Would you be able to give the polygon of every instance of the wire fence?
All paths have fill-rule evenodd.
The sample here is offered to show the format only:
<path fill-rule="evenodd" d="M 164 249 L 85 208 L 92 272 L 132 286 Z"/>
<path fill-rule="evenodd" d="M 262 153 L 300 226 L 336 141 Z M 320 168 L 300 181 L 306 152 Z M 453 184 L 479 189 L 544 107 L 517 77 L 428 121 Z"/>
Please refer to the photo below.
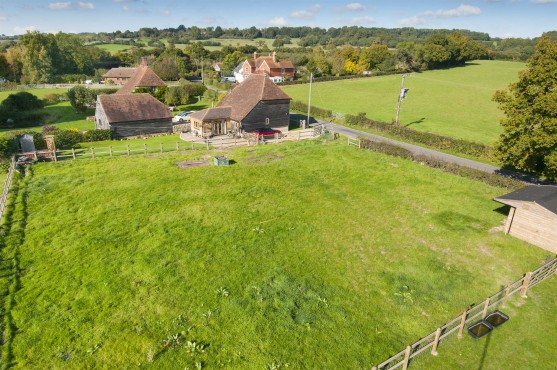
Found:
<path fill-rule="evenodd" d="M 2 221 L 7 203 L 9 191 L 14 177 L 16 161 L 14 156 L 10 163 L 8 173 L 6 179 L 4 183 L 3 190 L 2 194 L 0 198 L 0 225 Z"/>
<path fill-rule="evenodd" d="M 406 370 L 411 359 L 431 348 L 431 355 L 437 355 L 437 349 L 440 342 L 452 334 L 458 332 L 458 337 L 461 338 L 466 325 L 475 321 L 483 319 L 487 316 L 488 312 L 500 304 L 504 307 L 509 297 L 517 293 L 521 296 L 525 298 L 529 289 L 553 275 L 557 272 L 557 257 L 534 271 L 526 273 L 522 278 L 512 283 L 503 289 L 488 298 L 480 304 L 472 306 L 433 332 L 413 344 L 408 346 L 402 351 L 389 358 L 378 365 L 373 367 L 373 370 L 394 369 L 401 368 Z"/>

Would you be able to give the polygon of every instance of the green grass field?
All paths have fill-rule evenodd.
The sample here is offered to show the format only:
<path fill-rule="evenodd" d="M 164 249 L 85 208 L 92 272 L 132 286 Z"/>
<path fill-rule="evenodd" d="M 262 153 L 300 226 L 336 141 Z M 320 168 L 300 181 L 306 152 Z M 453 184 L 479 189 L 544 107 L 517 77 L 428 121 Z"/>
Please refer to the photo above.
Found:
<path fill-rule="evenodd" d="M 197 41 L 201 42 L 206 41 L 218 42 L 222 44 L 219 46 L 204 46 L 205 49 L 209 51 L 220 50 L 224 46 L 233 46 L 252 45 L 256 45 L 260 41 L 264 41 L 267 47 L 272 50 L 273 46 L 274 39 L 267 39 L 263 38 L 255 39 L 237 39 L 215 38 L 205 40 L 195 40 L 191 42 Z M 284 45 L 287 47 L 294 47 L 298 44 L 299 38 L 292 38 L 290 44 Z M 183 48 L 188 47 L 184 44 L 177 44 L 176 47 Z"/>
<path fill-rule="evenodd" d="M 99 45 L 94 45 L 97 47 L 106 50 L 112 54 L 115 54 L 120 51 L 124 51 L 129 49 L 133 47 L 134 46 L 129 45 L 115 44 L 101 44 Z"/>
<path fill-rule="evenodd" d="M 525 68 L 524 63 L 496 61 L 476 61 L 464 67 L 415 73 L 406 78 L 404 86 L 410 89 L 407 98 L 403 101 L 400 117 L 400 122 L 415 129 L 492 145 L 502 131 L 499 123 L 502 113 L 491 99 L 496 90 L 506 88 L 508 84 L 517 80 L 519 71 Z M 312 105 L 347 114 L 356 114 L 360 112 L 366 112 L 369 118 L 387 122 L 391 122 L 396 116 L 398 94 L 401 86 L 401 75 L 376 77 L 342 81 L 313 83 Z M 309 85 L 295 85 L 282 87 L 293 99 L 308 103 Z"/>
<path fill-rule="evenodd" d="M 20 246 L 10 232 L 1 260 L 16 254 L 21 274 L 11 313 L 16 336 L 1 348 L 16 368 L 232 368 L 236 369 L 305 368 L 369 368 L 452 318 L 470 303 L 478 302 L 539 265 L 546 252 L 490 229 L 501 225 L 505 217 L 492 198 L 506 191 L 409 162 L 337 143 L 313 141 L 241 148 L 227 153 L 236 163 L 229 167 L 177 168 L 177 162 L 216 154 L 202 151 L 173 155 L 41 163 L 21 185 L 12 231 L 23 225 L 25 238 Z M 538 341 L 553 346 L 552 330 L 535 334 Z M 504 339 L 508 353 L 520 352 L 510 332 Z M 520 364 L 549 370 L 555 364 L 542 360 Z M 518 310 L 524 315 L 538 306 L 534 298 Z M 9 274 L 2 274 L 0 284 L 8 285 Z M 410 294 L 412 300 L 403 300 L 402 293 Z"/>

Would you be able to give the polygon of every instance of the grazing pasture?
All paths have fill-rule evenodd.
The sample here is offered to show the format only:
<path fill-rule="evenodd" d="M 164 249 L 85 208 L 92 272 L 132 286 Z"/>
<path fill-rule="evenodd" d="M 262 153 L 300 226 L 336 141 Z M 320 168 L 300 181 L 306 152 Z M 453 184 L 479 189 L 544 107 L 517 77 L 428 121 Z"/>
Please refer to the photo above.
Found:
<path fill-rule="evenodd" d="M 502 113 L 491 99 L 496 90 L 506 88 L 510 82 L 518 81 L 518 72 L 526 68 L 524 63 L 500 61 L 474 61 L 463 67 L 410 74 L 405 80 L 405 87 L 410 89 L 407 98 L 403 101 L 400 117 L 400 123 L 415 129 L 492 145 L 502 131 L 499 122 L 502 117 Z M 395 121 L 398 95 L 401 85 L 401 75 L 386 76 L 317 83 L 313 84 L 312 105 L 347 114 L 356 114 L 364 111 L 369 118 L 387 122 Z M 309 90 L 308 85 L 283 86 L 284 91 L 294 99 L 307 103 Z"/>
<path fill-rule="evenodd" d="M 17 330 L 1 351 L 18 368 L 113 368 L 142 367 L 165 368 L 314 368 L 368 368 L 428 333 L 472 303 L 478 302 L 540 264 L 546 252 L 492 229 L 502 225 L 505 215 L 491 199 L 507 191 L 397 158 L 358 149 L 336 142 L 311 141 L 235 149 L 224 153 L 236 163 L 228 167 L 178 168 L 177 161 L 209 158 L 221 151 L 199 151 L 172 155 L 72 161 L 37 164 L 19 186 L 20 193 L 12 219 L 24 227 L 24 239 L 7 236 L 8 244 L 0 252 L 3 260 L 17 254 L 18 286 L 8 320 Z M 535 299 L 520 308 L 521 314 L 537 307 Z M 506 341 L 512 349 L 513 332 L 507 332 Z M 9 274 L 1 275 L 0 283 L 6 285 Z M 549 339 L 552 331 L 537 334 Z M 458 348 L 447 356 L 458 358 Z M 547 363 L 530 362 L 539 367 Z"/>

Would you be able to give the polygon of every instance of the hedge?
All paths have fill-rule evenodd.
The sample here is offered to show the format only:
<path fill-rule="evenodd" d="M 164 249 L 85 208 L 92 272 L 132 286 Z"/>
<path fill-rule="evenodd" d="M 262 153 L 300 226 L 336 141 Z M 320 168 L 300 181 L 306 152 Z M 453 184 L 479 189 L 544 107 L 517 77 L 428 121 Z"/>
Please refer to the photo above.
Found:
<path fill-rule="evenodd" d="M 489 185 L 505 188 L 511 190 L 518 190 L 526 185 L 522 182 L 511 177 L 489 173 L 447 162 L 427 156 L 420 155 L 416 155 L 405 149 L 389 144 L 375 142 L 364 138 L 360 138 L 362 148 L 386 154 L 393 156 L 411 160 L 428 166 L 433 168 L 437 168 L 449 173 L 475 180 L 483 182 Z"/>
<path fill-rule="evenodd" d="M 313 106 L 311 108 L 311 115 L 314 116 L 324 119 L 331 119 L 333 118 L 333 114 L 332 110 L 325 109 Z M 291 109 L 303 112 L 307 112 L 308 110 L 308 105 L 299 101 L 291 101 L 290 109 L 291 107 Z"/>
<path fill-rule="evenodd" d="M 489 146 L 461 139 L 453 138 L 415 130 L 407 127 L 384 122 L 376 121 L 367 118 L 365 113 L 360 113 L 356 116 L 347 114 L 345 117 L 345 123 L 382 132 L 388 133 L 392 135 L 415 143 L 419 143 L 436 149 L 454 152 L 468 155 L 486 160 L 492 159 L 492 154 L 493 148 Z"/>

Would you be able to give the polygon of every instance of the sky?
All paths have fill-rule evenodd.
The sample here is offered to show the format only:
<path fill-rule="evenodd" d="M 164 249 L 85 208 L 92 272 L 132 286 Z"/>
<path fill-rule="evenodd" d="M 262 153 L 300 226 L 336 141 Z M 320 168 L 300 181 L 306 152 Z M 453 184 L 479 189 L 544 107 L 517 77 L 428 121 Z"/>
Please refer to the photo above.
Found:
<path fill-rule="evenodd" d="M 159 0 L 0 0 L 0 35 L 16 35 L 31 31 L 56 33 L 60 31 L 69 33 L 90 32 L 136 31 L 143 27 L 169 28 L 181 25 L 204 27 L 213 26 L 247 28 L 253 26 L 260 28 L 271 26 L 306 26 L 327 28 L 332 27 L 355 26 L 395 28 L 402 27 L 462 29 L 489 33 L 490 37 L 539 37 L 543 32 L 557 30 L 557 0 L 465 0 L 461 1 L 441 0 L 340 1 L 336 0 L 256 1 L 199 0 L 195 1 Z"/>

